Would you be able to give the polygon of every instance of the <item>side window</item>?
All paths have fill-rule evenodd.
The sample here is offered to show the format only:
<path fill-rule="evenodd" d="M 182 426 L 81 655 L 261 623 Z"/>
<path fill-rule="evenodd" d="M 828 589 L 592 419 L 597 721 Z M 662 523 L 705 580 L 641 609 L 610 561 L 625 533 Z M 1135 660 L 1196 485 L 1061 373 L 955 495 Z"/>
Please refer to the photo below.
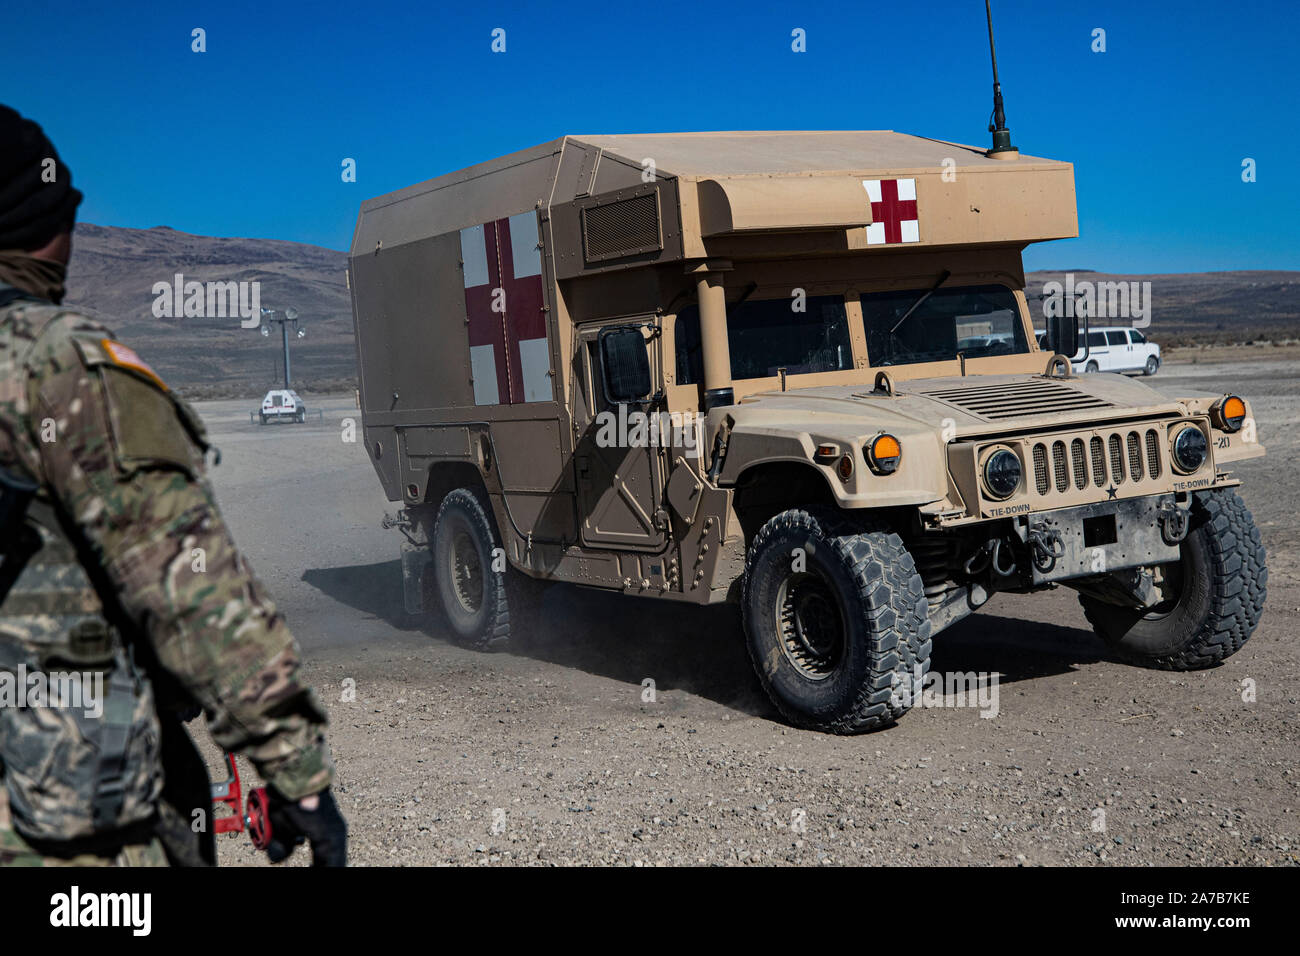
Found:
<path fill-rule="evenodd" d="M 1146 339 L 1138 330 L 1129 330 L 1129 334 L 1134 344 L 1146 344 Z"/>
<path fill-rule="evenodd" d="M 1106 339 L 1106 334 L 1102 332 L 1091 332 L 1088 336 L 1088 343 L 1090 348 L 1106 347 Z"/>
<path fill-rule="evenodd" d="M 697 307 L 692 305 L 681 308 L 677 315 L 674 328 L 676 359 L 676 382 L 681 385 L 700 384 L 703 380 L 699 316 Z"/>
<path fill-rule="evenodd" d="M 1115 346 L 1127 345 L 1128 341 L 1123 330 L 1113 330 L 1106 333 L 1106 337 L 1109 344 Z"/>

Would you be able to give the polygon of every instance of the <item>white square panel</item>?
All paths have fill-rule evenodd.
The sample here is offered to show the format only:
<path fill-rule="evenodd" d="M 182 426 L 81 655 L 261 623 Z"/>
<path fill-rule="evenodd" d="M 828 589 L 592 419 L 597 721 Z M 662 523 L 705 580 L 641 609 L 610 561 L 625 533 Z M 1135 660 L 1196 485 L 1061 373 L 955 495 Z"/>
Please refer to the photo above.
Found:
<path fill-rule="evenodd" d="M 499 404 L 499 397 L 495 349 L 493 345 L 470 346 L 471 370 L 473 382 L 475 405 L 492 405 Z"/>
<path fill-rule="evenodd" d="M 489 282 L 487 255 L 483 225 L 477 225 L 460 230 L 461 258 L 464 263 L 464 287 L 469 288 L 485 285 Z"/>
<path fill-rule="evenodd" d="M 916 200 L 915 178 L 897 180 L 897 187 L 898 197 L 900 201 Z"/>
<path fill-rule="evenodd" d="M 550 357 L 547 339 L 543 337 L 519 341 L 521 368 L 524 390 L 523 402 L 550 401 L 553 397 L 550 372 Z"/>
<path fill-rule="evenodd" d="M 537 217 L 535 212 L 530 211 L 509 217 L 509 226 L 513 260 L 514 278 L 519 278 L 541 274 L 540 251 L 538 247 L 538 238 Z"/>

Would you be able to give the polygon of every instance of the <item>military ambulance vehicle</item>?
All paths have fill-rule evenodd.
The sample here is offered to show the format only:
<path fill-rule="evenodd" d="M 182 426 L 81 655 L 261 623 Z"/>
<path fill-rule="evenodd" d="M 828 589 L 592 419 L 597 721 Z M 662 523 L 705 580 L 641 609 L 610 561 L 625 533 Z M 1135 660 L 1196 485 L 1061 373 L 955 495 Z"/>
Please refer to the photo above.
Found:
<path fill-rule="evenodd" d="M 1239 649 L 1258 624 L 1265 593 L 1265 552 L 1231 469 L 1262 453 L 1247 400 L 1235 395 L 1163 396 L 1135 378 L 1073 368 L 1077 318 L 1051 318 L 1047 350 L 1035 340 L 1021 257 L 1026 244 L 1077 235 L 1072 165 L 1003 148 L 987 151 L 893 131 L 571 135 L 363 203 L 349 257 L 365 443 L 401 530 L 408 609 L 436 598 L 458 638 L 480 648 L 528 629 L 533 586 L 558 580 L 664 602 L 737 603 L 757 677 L 785 718 L 802 726 L 849 734 L 892 723 L 918 698 L 935 636 L 1001 592 L 1032 593 L 1063 586 L 1077 590 L 1086 620 L 1119 657 L 1146 666 L 1179 670 L 1214 665 Z"/>

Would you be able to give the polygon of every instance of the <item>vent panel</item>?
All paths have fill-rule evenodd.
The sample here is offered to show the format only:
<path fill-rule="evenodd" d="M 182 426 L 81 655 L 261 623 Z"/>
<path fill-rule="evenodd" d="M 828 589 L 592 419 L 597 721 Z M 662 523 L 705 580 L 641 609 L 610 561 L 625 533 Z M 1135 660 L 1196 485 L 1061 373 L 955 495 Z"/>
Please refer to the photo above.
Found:
<path fill-rule="evenodd" d="M 1111 403 L 1071 387 L 1054 382 L 1033 381 L 943 389 L 921 393 L 930 397 L 944 401 L 988 420 L 999 420 L 1017 417 L 1113 407 Z"/>
<path fill-rule="evenodd" d="M 663 248 L 657 191 L 639 196 L 584 208 L 582 212 L 582 223 L 585 257 L 590 262 L 610 260 L 659 250 Z"/>

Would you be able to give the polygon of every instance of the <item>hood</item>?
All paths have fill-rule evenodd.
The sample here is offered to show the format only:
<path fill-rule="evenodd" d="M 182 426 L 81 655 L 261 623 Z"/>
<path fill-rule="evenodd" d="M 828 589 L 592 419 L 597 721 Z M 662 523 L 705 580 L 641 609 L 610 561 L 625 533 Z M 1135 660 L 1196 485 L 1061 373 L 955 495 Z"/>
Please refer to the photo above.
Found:
<path fill-rule="evenodd" d="M 895 383 L 893 395 L 860 385 L 829 386 L 788 391 L 771 391 L 750 395 L 730 411 L 738 428 L 778 429 L 784 426 L 803 431 L 831 431 L 847 426 L 860 432 L 865 425 L 889 430 L 896 426 L 907 432 L 920 428 L 938 429 L 947 418 L 956 431 L 951 437 L 973 437 L 987 434 L 1068 426 L 1182 413 L 1182 406 L 1139 381 L 1122 375 L 1093 373 L 1085 377 L 1051 378 L 1038 374 L 988 375 L 907 380 Z"/>

